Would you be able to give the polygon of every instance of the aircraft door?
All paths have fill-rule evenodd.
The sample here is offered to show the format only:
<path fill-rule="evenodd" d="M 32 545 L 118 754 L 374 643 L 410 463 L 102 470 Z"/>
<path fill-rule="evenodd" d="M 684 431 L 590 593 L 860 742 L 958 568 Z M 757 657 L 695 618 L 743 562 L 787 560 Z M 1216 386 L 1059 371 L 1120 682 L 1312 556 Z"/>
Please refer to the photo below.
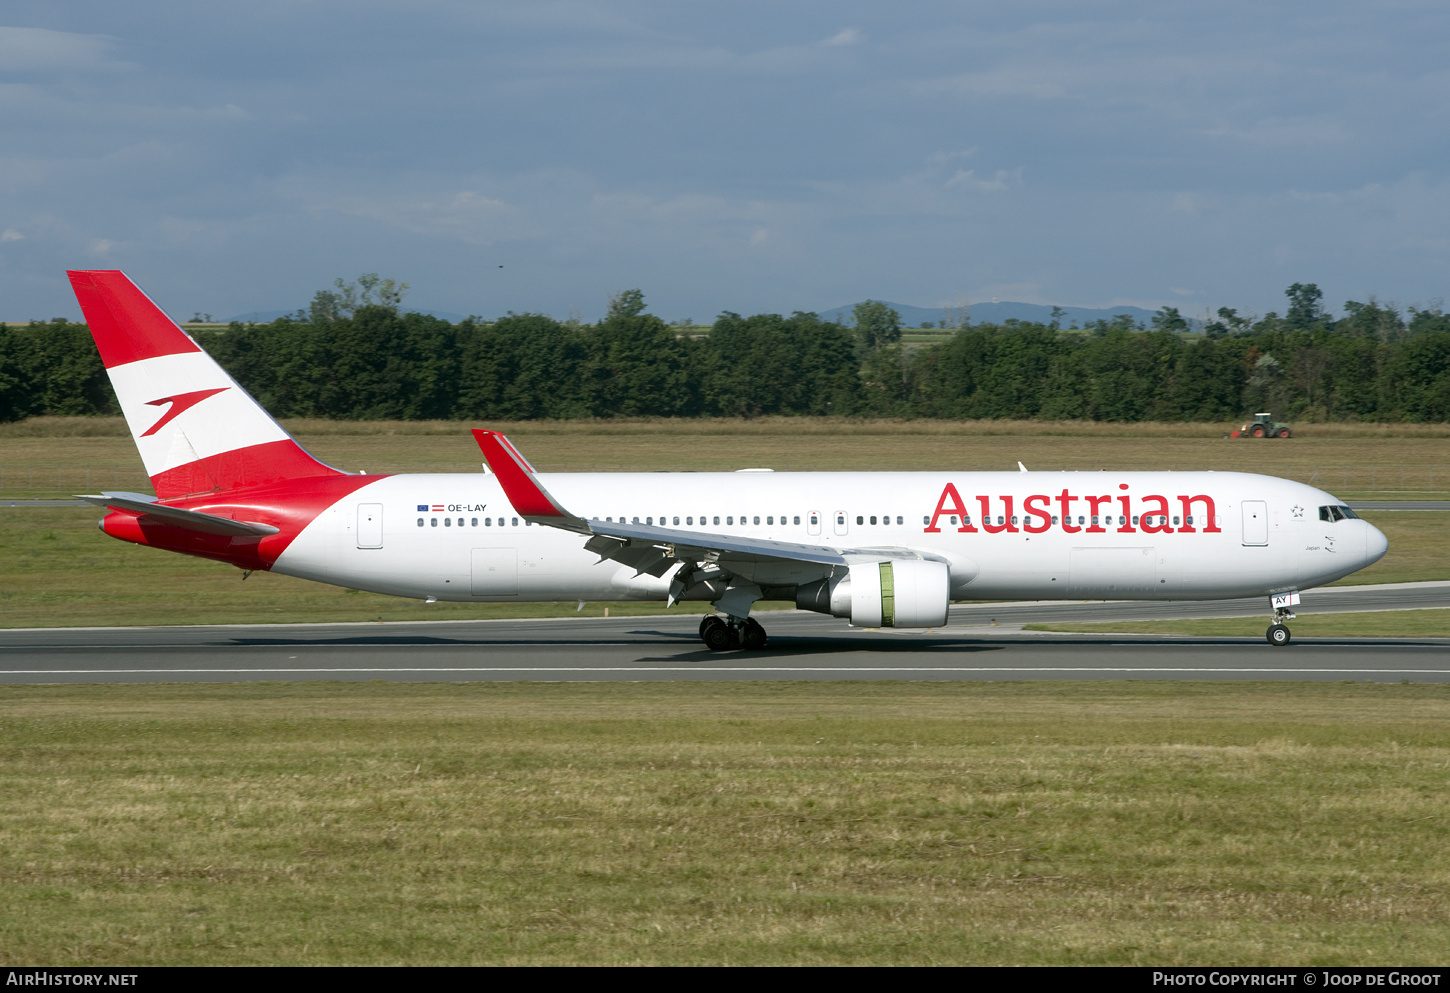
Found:
<path fill-rule="evenodd" d="M 383 506 L 379 503 L 359 504 L 357 510 L 356 543 L 359 549 L 374 549 L 383 547 Z"/>
<path fill-rule="evenodd" d="M 471 550 L 471 594 L 481 596 L 504 595 L 518 595 L 518 557 L 516 548 L 476 548 Z"/>
<path fill-rule="evenodd" d="M 1242 506 L 1242 544 L 1248 546 L 1255 545 L 1260 546 L 1268 544 L 1268 530 L 1267 507 L 1265 501 L 1243 501 Z"/>
<path fill-rule="evenodd" d="M 849 528 L 847 515 L 844 510 L 838 510 L 833 514 L 834 528 L 834 534 L 842 536 L 847 535 Z"/>
<path fill-rule="evenodd" d="M 820 535 L 822 530 L 821 519 L 821 514 L 817 511 L 811 510 L 808 516 L 808 534 L 815 536 Z"/>

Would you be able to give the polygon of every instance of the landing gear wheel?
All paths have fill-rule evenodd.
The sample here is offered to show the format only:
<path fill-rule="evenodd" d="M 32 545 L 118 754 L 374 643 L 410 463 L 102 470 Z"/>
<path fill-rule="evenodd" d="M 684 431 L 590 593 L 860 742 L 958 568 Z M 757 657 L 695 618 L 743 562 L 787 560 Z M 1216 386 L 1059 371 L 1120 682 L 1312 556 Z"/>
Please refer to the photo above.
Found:
<path fill-rule="evenodd" d="M 763 649 L 767 642 L 767 635 L 763 627 L 754 618 L 750 618 L 745 621 L 740 634 L 741 645 L 747 650 L 756 651 Z"/>
<path fill-rule="evenodd" d="M 708 649 L 712 651 L 720 651 L 732 649 L 738 646 L 738 642 L 735 632 L 722 620 L 718 616 L 710 615 L 701 625 L 701 637 Z"/>
<path fill-rule="evenodd" d="M 1269 626 L 1266 632 L 1266 640 L 1272 645 L 1276 647 L 1281 647 L 1289 644 L 1291 636 L 1289 628 L 1281 623 L 1274 623 Z"/>

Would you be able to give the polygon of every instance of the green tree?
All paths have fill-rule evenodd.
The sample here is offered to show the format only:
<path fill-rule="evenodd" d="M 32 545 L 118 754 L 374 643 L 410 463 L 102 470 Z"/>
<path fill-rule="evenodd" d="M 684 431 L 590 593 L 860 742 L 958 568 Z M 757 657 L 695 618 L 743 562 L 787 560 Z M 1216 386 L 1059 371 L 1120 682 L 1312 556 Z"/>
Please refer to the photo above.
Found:
<path fill-rule="evenodd" d="M 858 398 L 857 363 L 850 334 L 839 324 L 821 321 L 816 315 L 798 311 L 788 318 L 769 313 L 745 318 L 727 311 L 718 317 L 698 356 L 704 365 L 705 411 L 728 416 L 849 414 L 856 411 Z"/>
<path fill-rule="evenodd" d="M 606 321 L 617 319 L 627 319 L 637 317 L 644 313 L 645 307 L 644 295 L 641 290 L 636 288 L 611 294 L 609 298 Z"/>
<path fill-rule="evenodd" d="M 396 312 L 406 292 L 410 287 L 408 283 L 399 283 L 391 278 L 382 278 L 376 273 L 365 273 L 352 283 L 347 283 L 340 277 L 334 280 L 334 290 L 320 290 L 315 294 L 308 311 L 311 322 L 315 323 L 352 317 L 360 307 L 377 306 Z"/>
<path fill-rule="evenodd" d="M 896 310 L 882 302 L 869 299 L 853 308 L 856 334 L 863 351 L 868 353 L 900 341 L 901 337 L 900 315 Z"/>
<path fill-rule="evenodd" d="M 1290 302 L 1284 321 L 1290 330 L 1306 330 L 1314 325 L 1323 323 L 1326 317 L 1321 305 L 1323 294 L 1316 284 L 1308 284 L 1294 283 L 1285 292 Z"/>
<path fill-rule="evenodd" d="M 1164 306 L 1155 313 L 1152 319 L 1152 327 L 1156 330 L 1171 333 L 1188 331 L 1189 327 L 1187 320 L 1183 318 L 1177 307 Z"/>
<path fill-rule="evenodd" d="M 686 416 L 698 412 L 698 366 L 692 362 L 692 339 L 677 337 L 659 317 L 644 313 L 644 298 L 641 290 L 629 290 L 611 297 L 609 315 L 585 339 L 586 358 L 583 367 L 583 391 L 592 415 L 602 417 L 631 416 Z"/>

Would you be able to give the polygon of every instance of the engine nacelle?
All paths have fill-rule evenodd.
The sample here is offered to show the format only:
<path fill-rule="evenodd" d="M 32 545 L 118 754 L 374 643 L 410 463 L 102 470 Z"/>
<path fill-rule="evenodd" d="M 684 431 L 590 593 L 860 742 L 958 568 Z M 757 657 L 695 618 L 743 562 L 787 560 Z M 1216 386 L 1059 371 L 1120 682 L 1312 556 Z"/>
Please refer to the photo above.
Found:
<path fill-rule="evenodd" d="M 847 573 L 799 587 L 796 596 L 797 606 L 850 619 L 852 626 L 913 628 L 938 627 L 946 625 L 950 591 L 950 572 L 946 563 L 921 559 L 851 561 Z"/>

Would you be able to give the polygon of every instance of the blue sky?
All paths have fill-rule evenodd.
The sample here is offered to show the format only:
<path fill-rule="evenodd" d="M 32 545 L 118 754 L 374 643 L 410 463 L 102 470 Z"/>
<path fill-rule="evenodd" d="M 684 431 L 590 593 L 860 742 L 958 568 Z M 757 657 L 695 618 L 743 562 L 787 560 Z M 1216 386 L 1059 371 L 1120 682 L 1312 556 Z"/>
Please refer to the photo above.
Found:
<path fill-rule="evenodd" d="M 410 282 L 409 305 L 492 317 L 508 310 L 597 317 L 611 291 L 640 286 L 655 314 L 705 323 L 723 308 L 747 313 L 827 308 L 868 297 L 926 306 L 992 298 L 1069 305 L 1281 310 L 1288 283 L 1318 282 L 1332 307 L 1367 297 L 1423 307 L 1446 295 L 1450 260 L 1450 8 L 1442 3 L 875 3 L 427 2 L 69 0 L 65 4 L 10 1 L 0 15 L 0 317 L 78 316 L 64 268 L 123 268 L 174 316 L 300 307 L 335 277 L 374 271 Z"/>

